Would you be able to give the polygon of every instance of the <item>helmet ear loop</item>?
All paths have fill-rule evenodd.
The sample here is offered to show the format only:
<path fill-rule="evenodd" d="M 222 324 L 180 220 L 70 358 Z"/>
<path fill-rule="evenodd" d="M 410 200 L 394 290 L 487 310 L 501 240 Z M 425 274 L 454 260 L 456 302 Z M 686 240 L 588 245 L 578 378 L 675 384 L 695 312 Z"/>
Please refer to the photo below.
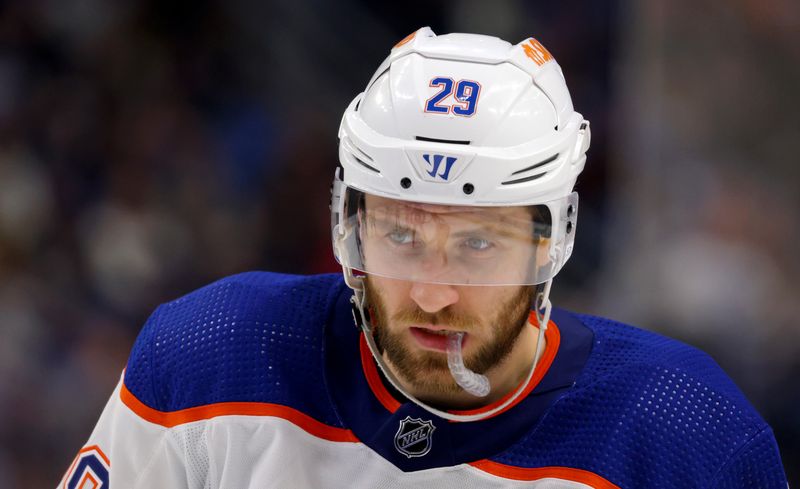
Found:
<path fill-rule="evenodd" d="M 537 322 L 537 327 L 539 331 L 533 363 L 534 367 L 538 364 L 543 349 L 544 335 L 547 329 L 551 312 L 551 304 L 549 298 L 553 280 L 551 276 L 544 284 L 543 288 L 535 293 L 533 307 Z M 548 241 L 548 246 L 552 246 L 553 236 L 553 211 L 547 205 L 535 207 L 534 231 L 533 238 L 537 244 L 543 241 Z M 538 266 L 538 256 L 534 252 L 533 263 L 534 268 Z"/>
<path fill-rule="evenodd" d="M 354 295 L 351 299 L 354 317 L 359 328 L 365 328 L 368 332 L 371 328 L 371 318 L 364 315 L 366 302 L 364 290 L 365 291 L 364 276 L 356 276 L 351 267 L 343 266 L 343 275 L 346 285 L 353 290 Z M 355 213 L 359 224 L 356 228 L 355 239 L 359 253 L 363 258 L 361 232 L 362 210 L 364 206 L 363 195 L 354 201 L 351 197 L 344 199 L 341 215 L 343 220 Z M 339 246 L 339 241 L 343 238 L 338 235 L 336 245 Z M 349 196 L 349 191 L 344 194 Z"/>
<path fill-rule="evenodd" d="M 356 226 L 357 231 L 355 234 L 355 238 L 357 246 L 359 253 L 362 257 L 362 262 L 364 257 L 363 248 L 363 242 L 361 236 L 362 231 L 364 223 L 364 218 L 363 199 L 357 205 L 356 211 L 357 227 Z"/>
<path fill-rule="evenodd" d="M 553 280 L 552 278 L 546 282 L 542 291 L 537 293 L 534 303 L 534 310 L 537 322 L 537 326 L 539 330 L 535 354 L 533 363 L 534 367 L 538 364 L 544 349 L 544 336 L 548 326 L 552 309 L 552 305 L 549 298 Z"/>

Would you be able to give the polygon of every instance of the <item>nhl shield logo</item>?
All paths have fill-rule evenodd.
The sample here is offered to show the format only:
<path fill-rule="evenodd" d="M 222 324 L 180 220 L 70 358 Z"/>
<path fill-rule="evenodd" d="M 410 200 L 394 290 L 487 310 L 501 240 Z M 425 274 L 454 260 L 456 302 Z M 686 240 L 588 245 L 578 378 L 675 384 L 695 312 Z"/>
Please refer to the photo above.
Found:
<path fill-rule="evenodd" d="M 419 418 L 412 418 L 409 416 L 402 420 L 394 439 L 396 449 L 408 458 L 425 456 L 430 450 L 432 445 L 432 434 L 435 429 L 435 427 L 431 421 L 424 421 Z"/>

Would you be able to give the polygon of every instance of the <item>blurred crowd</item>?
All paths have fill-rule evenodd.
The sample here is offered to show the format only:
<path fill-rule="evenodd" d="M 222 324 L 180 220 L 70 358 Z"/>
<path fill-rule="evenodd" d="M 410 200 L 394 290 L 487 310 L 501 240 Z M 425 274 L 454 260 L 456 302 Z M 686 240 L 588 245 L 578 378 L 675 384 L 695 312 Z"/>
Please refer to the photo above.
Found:
<path fill-rule="evenodd" d="M 677 1 L 646 1 L 628 37 L 636 40 L 620 52 L 620 77 L 615 88 L 620 116 L 615 132 L 612 209 L 608 214 L 613 232 L 606 237 L 606 270 L 598 276 L 604 286 L 601 310 L 686 341 L 707 351 L 728 372 L 774 429 L 792 487 L 800 484 L 800 287 L 800 164 L 800 124 L 796 116 L 800 101 L 800 2 L 740 0 L 722 3 L 713 0 Z"/>
<path fill-rule="evenodd" d="M 88 435 L 119 376 L 139 328 L 155 306 L 231 273 L 254 269 L 301 273 L 338 272 L 330 251 L 328 191 L 336 161 L 338 118 L 395 42 L 423 24 L 437 32 L 470 31 L 496 35 L 515 42 L 533 34 L 551 49 L 564 69 L 576 108 L 592 121 L 593 139 L 586 171 L 580 179 L 581 223 L 575 255 L 556 283 L 555 303 L 634 322 L 695 343 L 714 354 L 774 427 L 789 471 L 800 463 L 800 393 L 792 377 L 800 372 L 797 294 L 800 172 L 793 159 L 800 139 L 791 106 L 800 99 L 790 88 L 798 86 L 798 8 L 788 1 L 738 1 L 723 8 L 703 0 L 684 7 L 662 0 L 641 1 L 635 9 L 620 1 L 560 2 L 535 7 L 521 0 L 411 2 L 402 9 L 367 0 L 269 2 L 223 1 L 165 2 L 126 0 L 23 0 L 0 3 L 0 487 L 53 487 Z M 705 4 L 721 33 L 691 23 L 693 8 Z"/>
<path fill-rule="evenodd" d="M 137 331 L 154 306 L 225 275 L 254 268 L 292 270 L 301 273 L 335 270 L 328 248 L 327 194 L 336 159 L 336 122 L 298 103 L 298 113 L 280 113 L 264 88 L 247 86 L 254 81 L 232 55 L 235 29 L 215 5 L 198 3 L 173 10 L 137 2 L 11 2 L 0 10 L 0 370 L 0 488 L 53 486 L 88 433 L 120 374 Z"/>

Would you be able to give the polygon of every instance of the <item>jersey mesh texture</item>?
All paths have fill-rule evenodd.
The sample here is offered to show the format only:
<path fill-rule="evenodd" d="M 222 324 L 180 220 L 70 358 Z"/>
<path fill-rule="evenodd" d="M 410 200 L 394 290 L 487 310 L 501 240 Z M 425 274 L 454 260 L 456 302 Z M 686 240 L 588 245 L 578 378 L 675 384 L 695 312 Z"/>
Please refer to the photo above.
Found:
<path fill-rule="evenodd" d="M 780 461 L 774 454 L 777 449 L 773 435 L 770 429 L 765 429 L 743 448 L 741 452 L 718 474 L 716 484 L 712 487 L 719 489 L 757 488 L 787 487 Z"/>
<path fill-rule="evenodd" d="M 207 436 L 208 425 L 204 423 L 193 423 L 187 425 L 181 426 L 180 429 L 171 431 L 169 436 L 174 440 L 180 451 L 186 466 L 186 476 L 189 483 L 189 487 L 196 488 L 207 488 L 211 486 L 208 477 L 210 464 L 209 461 Z"/>
<path fill-rule="evenodd" d="M 250 402 L 273 403 L 295 408 L 325 424 L 342 427 L 326 396 L 319 396 L 324 390 L 323 364 L 323 328 L 333 300 L 340 290 L 337 274 L 303 277 L 260 272 L 251 272 L 226 278 L 159 307 L 149 319 L 136 341 L 127 366 L 125 384 L 138 399 L 153 409 L 170 412 L 193 407 L 225 402 Z"/>
<path fill-rule="evenodd" d="M 595 334 L 594 350 L 574 387 L 555 403 L 529 435 L 494 461 L 522 467 L 565 465 L 590 470 L 627 488 L 710 487 L 716 473 L 766 425 L 750 406 L 732 382 L 706 354 L 676 341 L 616 322 L 590 316 L 578 316 Z M 752 487 L 776 487 L 755 483 Z M 770 456 L 777 460 L 774 446 Z"/>

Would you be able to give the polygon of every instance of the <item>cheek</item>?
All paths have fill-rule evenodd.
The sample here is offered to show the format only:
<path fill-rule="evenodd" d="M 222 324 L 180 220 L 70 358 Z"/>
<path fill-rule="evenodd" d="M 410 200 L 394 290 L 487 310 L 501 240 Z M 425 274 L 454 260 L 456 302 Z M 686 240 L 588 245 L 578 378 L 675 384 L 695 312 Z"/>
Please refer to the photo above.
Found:
<path fill-rule="evenodd" d="M 379 305 L 381 309 L 386 321 L 399 310 L 405 306 L 410 300 L 409 295 L 410 285 L 406 285 L 403 281 L 396 280 L 373 276 L 371 276 L 368 281 L 373 292 L 372 297 L 373 301 L 379 301 Z"/>
<path fill-rule="evenodd" d="M 466 286 L 459 290 L 460 299 L 458 305 L 464 309 L 482 317 L 488 317 L 497 309 L 498 305 L 503 303 L 509 297 L 513 294 L 514 287 L 496 286 Z"/>
<path fill-rule="evenodd" d="M 370 280 L 384 304 L 390 307 L 394 308 L 398 303 L 402 302 L 402 297 L 407 296 L 409 287 L 404 287 L 404 282 L 397 280 L 380 277 L 375 277 Z"/>
<path fill-rule="evenodd" d="M 503 309 L 515 307 L 515 304 L 508 303 L 520 294 L 520 288 L 516 286 L 493 286 L 491 287 L 467 287 L 469 292 L 461 295 L 462 299 L 458 303 L 463 307 L 463 311 L 467 312 L 474 318 L 479 319 L 481 326 L 481 337 L 491 338 L 508 326 L 504 324 L 495 324 L 509 312 Z"/>
<path fill-rule="evenodd" d="M 498 304 L 502 303 L 504 295 L 500 289 L 505 289 L 505 287 L 465 287 L 466 291 L 461 291 L 458 307 L 459 311 L 479 321 L 484 334 L 490 334 L 494 327 L 492 323 L 496 315 Z"/>

